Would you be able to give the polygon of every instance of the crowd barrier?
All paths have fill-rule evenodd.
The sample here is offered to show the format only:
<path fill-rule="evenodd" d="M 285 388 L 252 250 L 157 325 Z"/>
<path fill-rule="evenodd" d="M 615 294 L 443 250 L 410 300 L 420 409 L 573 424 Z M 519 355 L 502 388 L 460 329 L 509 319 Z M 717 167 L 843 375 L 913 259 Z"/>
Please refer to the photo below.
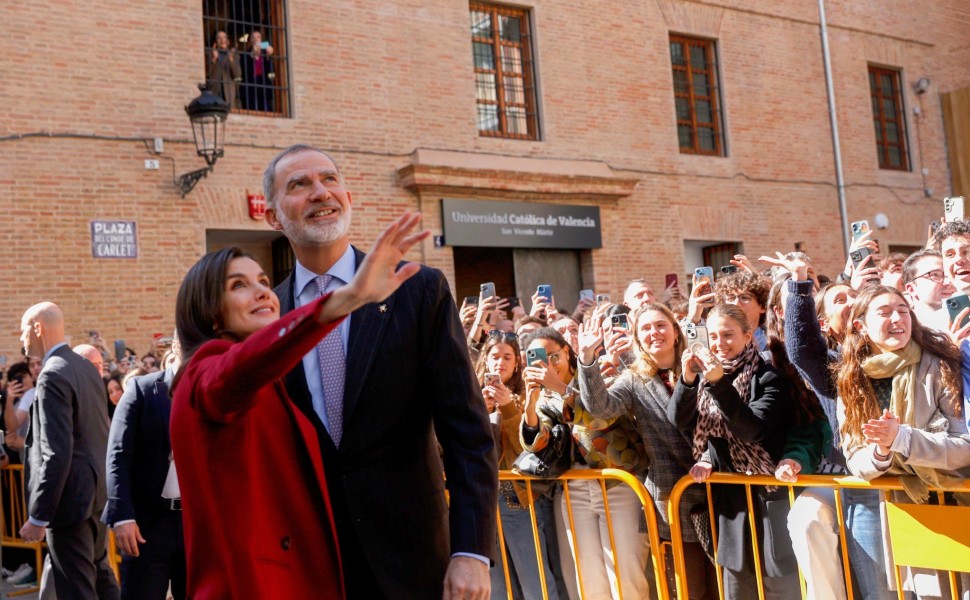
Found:
<path fill-rule="evenodd" d="M 670 598 L 665 571 L 664 546 L 670 542 L 661 543 L 656 525 L 657 516 L 653 500 L 641 481 L 626 471 L 616 469 L 588 470 L 568 470 L 559 479 L 563 484 L 563 500 L 567 508 L 569 527 L 573 530 L 573 514 L 569 492 L 569 482 L 581 480 L 598 482 L 602 493 L 614 567 L 617 578 L 617 594 L 623 599 L 623 585 L 616 559 L 617 554 L 614 538 L 614 531 L 609 509 L 609 501 L 606 491 L 608 481 L 615 481 L 632 489 L 636 494 L 642 504 L 647 525 L 647 532 L 658 597 L 662 600 Z M 533 540 L 536 551 L 537 564 L 543 564 L 533 497 L 532 483 L 539 481 L 510 471 L 499 471 L 499 481 L 511 481 L 525 484 L 532 524 Z M 512 600 L 511 578 L 505 550 L 506 546 L 501 519 L 497 514 L 498 524 L 500 557 L 496 566 L 503 569 L 509 600 Z M 546 581 L 544 570 L 540 568 L 539 575 L 543 596 L 548 597 L 547 587 L 555 583 Z M 582 563 L 577 565 L 579 573 L 577 584 L 581 597 L 587 597 L 584 592 L 582 577 Z M 559 557 L 550 557 L 556 561 Z"/>
<path fill-rule="evenodd" d="M 864 489 L 879 491 L 885 503 L 897 593 L 900 600 L 906 598 L 902 583 L 901 567 L 917 567 L 947 572 L 952 598 L 959 598 L 956 574 L 970 572 L 970 507 L 944 505 L 944 489 L 934 491 L 938 504 L 917 505 L 907 502 L 897 502 L 891 492 L 904 490 L 900 480 L 895 477 L 884 476 L 868 482 L 854 477 L 809 475 L 799 477 L 795 484 L 783 484 L 773 477 L 713 473 L 706 483 L 713 541 L 716 548 L 717 540 L 716 516 L 713 509 L 711 484 L 744 485 L 747 502 L 749 534 L 759 529 L 753 507 L 753 486 L 787 487 L 789 502 L 795 501 L 795 488 L 835 488 L 835 512 L 838 520 L 841 555 L 847 598 L 853 600 L 851 567 L 847 550 L 844 506 L 839 490 Z M 685 571 L 680 522 L 680 499 L 686 489 L 695 482 L 690 476 L 684 476 L 674 488 L 668 501 L 674 558 L 677 597 L 687 599 L 689 586 Z M 752 549 L 760 600 L 764 600 L 763 575 L 761 565 L 762 548 L 755 538 Z M 970 485 L 965 483 L 957 488 L 948 488 L 945 492 L 970 492 Z M 717 567 L 719 596 L 723 599 L 723 581 L 721 569 Z M 802 597 L 806 597 L 804 579 L 801 579 Z"/>
<path fill-rule="evenodd" d="M 8 598 L 38 592 L 43 570 L 43 551 L 46 547 L 46 542 L 25 542 L 19 535 L 20 528 L 27 519 L 27 513 L 24 483 L 24 469 L 22 464 L 4 466 L 0 471 L 0 488 L 2 495 L 0 526 L 0 545 L 4 548 L 25 548 L 34 552 L 34 567 L 38 583 L 32 587 L 7 593 Z M 121 556 L 117 549 L 113 531 L 109 531 L 108 561 L 116 577 L 120 581 L 120 569 Z"/>

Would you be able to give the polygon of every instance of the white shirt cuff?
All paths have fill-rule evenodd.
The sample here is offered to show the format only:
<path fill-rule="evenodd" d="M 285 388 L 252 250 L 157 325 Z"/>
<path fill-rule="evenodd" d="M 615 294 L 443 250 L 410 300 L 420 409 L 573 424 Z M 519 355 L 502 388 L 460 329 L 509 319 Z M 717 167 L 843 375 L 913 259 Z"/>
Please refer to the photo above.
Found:
<path fill-rule="evenodd" d="M 47 527 L 49 524 L 49 522 L 43 521 L 41 521 L 32 517 L 28 517 L 28 522 L 29 522 L 34 525 L 40 527 Z"/>
<path fill-rule="evenodd" d="M 464 552 L 456 552 L 452 554 L 452 558 L 459 556 L 464 556 L 473 558 L 478 560 L 484 563 L 487 567 L 491 567 L 491 560 L 486 557 L 477 554 Z"/>
<path fill-rule="evenodd" d="M 137 522 L 136 521 L 135 519 L 128 519 L 126 520 L 121 520 L 114 523 L 111 526 L 112 529 L 120 525 Z"/>

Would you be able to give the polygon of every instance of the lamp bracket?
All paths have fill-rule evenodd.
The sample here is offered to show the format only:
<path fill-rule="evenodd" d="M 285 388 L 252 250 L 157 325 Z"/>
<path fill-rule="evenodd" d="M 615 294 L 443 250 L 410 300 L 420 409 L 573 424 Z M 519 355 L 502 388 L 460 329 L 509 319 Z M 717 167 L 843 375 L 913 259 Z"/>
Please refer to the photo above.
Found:
<path fill-rule="evenodd" d="M 196 185 L 201 179 L 205 178 L 212 169 L 210 166 L 183 174 L 174 182 L 180 190 L 183 199 Z"/>

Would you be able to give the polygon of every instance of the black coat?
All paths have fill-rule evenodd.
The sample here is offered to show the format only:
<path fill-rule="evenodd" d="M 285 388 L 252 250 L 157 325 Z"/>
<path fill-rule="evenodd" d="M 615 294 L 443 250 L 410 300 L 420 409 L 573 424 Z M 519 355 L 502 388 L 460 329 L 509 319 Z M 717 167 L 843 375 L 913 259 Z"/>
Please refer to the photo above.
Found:
<path fill-rule="evenodd" d="M 781 459 L 791 422 L 792 413 L 790 384 L 786 377 L 759 358 L 759 366 L 752 380 L 750 396 L 746 404 L 732 385 L 736 374 L 725 376 L 715 384 L 699 383 L 709 388 L 731 431 L 738 439 L 764 446 L 775 465 Z M 753 572 L 753 567 L 745 490 L 742 485 L 713 485 L 715 511 L 718 517 L 718 537 L 717 560 L 720 565 L 735 571 Z M 778 490 L 770 494 L 758 486 L 753 495 L 762 543 L 762 555 L 767 576 L 779 576 L 794 572 L 796 565 L 786 524 L 788 502 L 786 490 Z M 681 379 L 676 386 L 668 408 L 668 419 L 692 438 L 697 418 L 698 383 L 689 387 Z M 726 439 L 711 437 L 708 442 L 714 471 L 735 473 Z"/>
<path fill-rule="evenodd" d="M 70 527 L 100 512 L 106 503 L 105 460 L 109 424 L 106 405 L 107 395 L 102 379 L 93 364 L 73 351 L 65 344 L 55 350 L 47 360 L 38 378 L 36 395 L 30 407 L 30 425 L 25 442 L 26 450 L 25 481 L 29 516 L 48 523 L 51 529 Z"/>
<path fill-rule="evenodd" d="M 117 406 L 108 437 L 107 474 L 108 501 L 101 518 L 104 523 L 111 525 L 120 521 L 135 519 L 143 527 L 169 511 L 170 504 L 160 497 L 168 472 L 171 449 L 169 426 L 172 402 L 170 392 L 173 375 L 171 369 L 135 378 L 123 395 Z"/>
<path fill-rule="evenodd" d="M 366 305 L 352 313 L 347 355 L 342 439 L 338 450 L 312 406 L 302 363 L 285 378 L 289 396 L 317 427 L 345 571 L 351 567 L 344 548 L 352 535 L 384 595 L 390 598 L 441 598 L 445 571 L 453 552 L 468 552 L 495 559 L 497 488 L 497 462 L 488 417 L 470 361 L 455 302 L 442 272 L 424 267 L 383 303 Z M 275 289 L 284 314 L 295 307 L 294 279 L 292 274 Z M 443 449 L 451 506 L 445 502 L 445 484 L 435 434 Z M 355 249 L 358 268 L 365 255 Z"/>

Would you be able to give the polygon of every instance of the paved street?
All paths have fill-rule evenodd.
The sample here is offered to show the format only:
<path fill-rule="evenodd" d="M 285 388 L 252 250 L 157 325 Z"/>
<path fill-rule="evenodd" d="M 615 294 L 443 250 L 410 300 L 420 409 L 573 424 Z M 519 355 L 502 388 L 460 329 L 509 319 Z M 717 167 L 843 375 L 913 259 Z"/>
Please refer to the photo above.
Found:
<path fill-rule="evenodd" d="M 4 599 L 10 597 L 7 595 L 11 592 L 21 591 L 28 588 L 16 588 L 12 585 L 5 582 L 0 581 L 0 594 Z M 39 598 L 38 594 L 36 592 L 15 597 L 19 599 L 36 600 Z"/>

